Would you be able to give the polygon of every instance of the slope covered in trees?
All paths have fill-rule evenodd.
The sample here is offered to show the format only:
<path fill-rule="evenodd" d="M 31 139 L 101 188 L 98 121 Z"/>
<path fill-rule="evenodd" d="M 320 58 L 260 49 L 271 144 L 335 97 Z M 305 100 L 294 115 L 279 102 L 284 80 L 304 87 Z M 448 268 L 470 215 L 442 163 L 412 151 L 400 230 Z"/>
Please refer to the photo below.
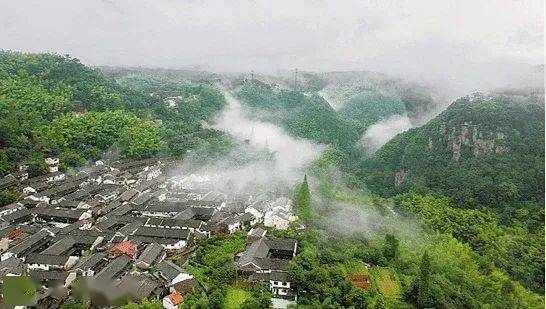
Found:
<path fill-rule="evenodd" d="M 541 202 L 544 198 L 544 120 L 544 105 L 533 104 L 533 100 L 515 101 L 505 97 L 490 97 L 478 96 L 462 98 L 456 101 L 443 113 L 422 127 L 410 130 L 397 136 L 386 144 L 371 158 L 363 164 L 361 174 L 370 188 L 379 193 L 389 196 L 416 188 L 427 189 L 453 198 L 457 204 L 484 205 L 495 207 L 509 203 L 518 203 L 526 201 Z"/>
<path fill-rule="evenodd" d="M 278 124 L 283 127 L 293 136 L 310 139 L 321 143 L 334 145 L 344 148 L 351 147 L 359 138 L 359 134 L 356 129 L 336 113 L 326 101 L 316 94 L 307 95 L 297 91 L 278 89 L 257 80 L 252 80 L 244 83 L 237 91 L 238 98 L 249 107 L 257 118 Z"/>
<path fill-rule="evenodd" d="M 384 196 L 392 196 L 404 193 L 413 193 L 395 197 L 401 211 L 416 215 L 424 225 L 434 230 L 449 234 L 466 243 L 489 260 L 526 286 L 538 292 L 543 291 L 544 265 L 544 249 L 542 245 L 544 237 L 544 108 L 535 97 L 515 99 L 504 96 L 493 96 L 473 95 L 456 100 L 448 109 L 425 125 L 398 135 L 381 148 L 374 156 L 364 161 L 358 173 L 371 190 Z"/>
<path fill-rule="evenodd" d="M 184 156 L 189 150 L 198 149 L 208 154 L 225 152 L 229 148 L 230 140 L 224 133 L 202 127 L 201 121 L 209 120 L 226 104 L 223 95 L 212 86 L 197 84 L 171 76 L 160 76 L 134 73 L 120 76 L 117 81 L 104 75 L 101 71 L 84 65 L 74 58 L 52 54 L 36 54 L 2 51 L 0 55 L 0 176 L 13 171 L 20 162 L 37 163 L 30 165 L 32 176 L 46 172 L 42 162 L 44 157 L 60 156 L 62 168 L 81 166 L 91 159 L 97 159 L 107 150 L 118 150 L 119 154 L 131 158 L 141 158 L 161 155 Z M 169 107 L 165 100 L 173 97 L 174 106 Z"/>

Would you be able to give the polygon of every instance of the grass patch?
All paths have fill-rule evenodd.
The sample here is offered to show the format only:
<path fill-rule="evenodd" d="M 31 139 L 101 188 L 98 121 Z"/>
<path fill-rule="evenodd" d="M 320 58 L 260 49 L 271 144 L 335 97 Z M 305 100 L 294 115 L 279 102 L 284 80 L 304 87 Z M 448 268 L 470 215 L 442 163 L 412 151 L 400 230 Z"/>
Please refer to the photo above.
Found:
<path fill-rule="evenodd" d="M 348 260 L 343 263 L 338 265 L 338 267 L 343 274 L 345 275 L 360 274 L 369 274 L 368 268 L 367 270 L 363 261 L 357 260 Z"/>
<path fill-rule="evenodd" d="M 374 267 L 372 270 L 372 278 L 377 287 L 381 294 L 387 297 L 396 297 L 400 296 L 401 290 L 400 284 L 399 284 L 394 273 L 391 269 L 380 267 Z"/>
<path fill-rule="evenodd" d="M 190 261 L 186 267 L 189 273 L 193 275 L 196 279 L 206 287 L 207 286 L 214 271 L 226 267 L 227 264 L 232 264 L 237 253 L 245 250 L 246 246 L 245 238 L 247 234 L 243 231 L 234 234 L 218 237 L 212 237 L 201 243 L 196 251 L 196 257 Z"/>
<path fill-rule="evenodd" d="M 250 292 L 238 287 L 230 286 L 227 291 L 224 303 L 225 308 L 228 309 L 235 309 L 240 308 L 243 303 L 249 298 L 251 297 L 251 296 Z"/>

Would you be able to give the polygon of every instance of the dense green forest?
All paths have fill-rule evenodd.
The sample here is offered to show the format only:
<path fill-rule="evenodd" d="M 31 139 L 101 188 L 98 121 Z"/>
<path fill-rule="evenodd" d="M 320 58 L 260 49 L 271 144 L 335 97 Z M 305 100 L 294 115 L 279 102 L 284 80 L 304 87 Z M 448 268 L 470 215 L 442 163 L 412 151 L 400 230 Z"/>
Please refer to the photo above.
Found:
<path fill-rule="evenodd" d="M 516 100 L 505 96 L 486 97 L 480 95 L 458 99 L 440 115 L 424 126 L 400 134 L 386 144 L 372 157 L 364 161 L 358 173 L 371 190 L 385 196 L 414 192 L 397 198 L 403 210 L 416 214 L 429 226 L 441 232 L 448 232 L 469 245 L 526 286 L 538 292 L 543 292 L 544 264 L 544 134 L 544 106 L 534 97 Z"/>
<path fill-rule="evenodd" d="M 230 142 L 229 136 L 217 131 L 203 127 L 201 121 L 210 120 L 225 104 L 225 100 L 220 92 L 212 86 L 159 76 L 140 74 L 124 76 L 117 81 L 104 75 L 100 70 L 87 67 L 74 58 L 50 54 L 29 54 L 5 51 L 0 53 L 0 176 L 13 171 L 19 162 L 26 161 L 40 165 L 44 157 L 57 156 L 61 158 L 61 167 L 66 168 L 82 166 L 89 160 L 97 159 L 107 150 L 114 149 L 123 156 L 131 158 L 143 158 L 159 155 L 170 155 L 178 158 L 195 149 L 207 153 L 220 153 L 229 148 Z M 180 103 L 170 109 L 163 100 L 171 96 Z M 31 166 L 33 176 L 44 173 L 43 166 Z"/>

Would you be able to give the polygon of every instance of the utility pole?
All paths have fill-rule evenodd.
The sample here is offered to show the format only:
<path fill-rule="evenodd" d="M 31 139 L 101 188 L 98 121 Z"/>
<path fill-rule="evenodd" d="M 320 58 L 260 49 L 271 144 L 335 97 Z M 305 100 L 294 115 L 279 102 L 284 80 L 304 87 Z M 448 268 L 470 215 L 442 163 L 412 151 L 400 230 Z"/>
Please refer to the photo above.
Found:
<path fill-rule="evenodd" d="M 298 90 L 297 89 L 297 78 L 298 70 L 296 67 L 294 77 L 294 91 Z"/>

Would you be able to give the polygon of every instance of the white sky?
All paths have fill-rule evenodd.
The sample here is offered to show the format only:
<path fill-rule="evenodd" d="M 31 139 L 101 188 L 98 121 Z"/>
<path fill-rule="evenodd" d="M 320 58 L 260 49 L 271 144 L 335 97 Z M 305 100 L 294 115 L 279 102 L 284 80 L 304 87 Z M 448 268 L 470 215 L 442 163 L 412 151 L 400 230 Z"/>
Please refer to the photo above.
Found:
<path fill-rule="evenodd" d="M 544 0 L 460 0 L 362 1 L 356 0 L 318 1 L 278 0 L 272 1 L 154 0 L 0 0 L 0 48 L 27 51 L 51 51 L 70 54 L 91 65 L 123 65 L 173 68 L 194 65 L 215 71 L 271 71 L 298 68 L 310 70 L 373 70 L 399 75 L 443 80 L 460 79 L 469 71 L 502 66 L 539 65 L 544 64 Z"/>

